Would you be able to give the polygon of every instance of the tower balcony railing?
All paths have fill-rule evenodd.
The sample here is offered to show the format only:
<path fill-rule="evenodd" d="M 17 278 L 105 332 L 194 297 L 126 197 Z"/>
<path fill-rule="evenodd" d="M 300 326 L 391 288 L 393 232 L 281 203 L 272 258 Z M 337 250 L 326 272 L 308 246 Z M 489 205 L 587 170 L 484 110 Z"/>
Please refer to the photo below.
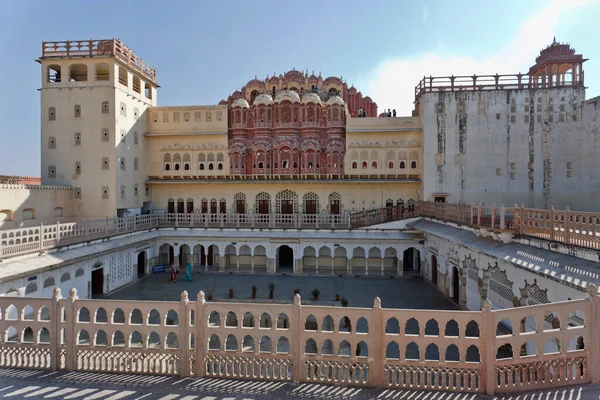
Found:
<path fill-rule="evenodd" d="M 342 120 L 328 120 L 327 122 L 327 126 L 330 127 L 345 127 L 345 122 Z"/>
<path fill-rule="evenodd" d="M 232 123 L 231 126 L 232 129 L 245 129 L 247 126 L 245 122 L 239 122 L 237 123 Z"/>
<path fill-rule="evenodd" d="M 124 62 L 130 67 L 156 82 L 156 69 L 139 57 L 127 46 L 118 39 L 107 39 L 103 40 L 84 40 L 64 41 L 42 42 L 42 54 L 41 59 L 65 58 L 90 57 L 115 57 Z"/>
<path fill-rule="evenodd" d="M 301 127 L 305 128 L 314 127 L 320 127 L 321 125 L 319 121 L 305 121 L 301 122 Z"/>
<path fill-rule="evenodd" d="M 582 85 L 582 81 L 570 81 L 555 82 L 543 81 L 538 77 L 530 77 L 528 74 L 520 74 L 495 75 L 452 76 L 440 77 L 424 77 L 415 88 L 415 99 L 426 93 L 452 91 L 474 91 L 503 90 L 513 89 L 517 90 L 541 88 L 568 87 Z"/>
<path fill-rule="evenodd" d="M 165 213 L 77 222 L 59 223 L 0 231 L 0 260 L 31 254 L 41 253 L 68 245 L 156 228 L 265 228 L 288 229 L 354 229 L 412 218 L 425 217 L 498 233 L 510 233 L 600 251 L 600 213 L 580 212 L 568 210 L 538 209 L 515 206 L 511 207 L 427 202 L 401 204 L 383 208 L 354 212 L 308 214 L 304 213 L 247 213 Z"/>

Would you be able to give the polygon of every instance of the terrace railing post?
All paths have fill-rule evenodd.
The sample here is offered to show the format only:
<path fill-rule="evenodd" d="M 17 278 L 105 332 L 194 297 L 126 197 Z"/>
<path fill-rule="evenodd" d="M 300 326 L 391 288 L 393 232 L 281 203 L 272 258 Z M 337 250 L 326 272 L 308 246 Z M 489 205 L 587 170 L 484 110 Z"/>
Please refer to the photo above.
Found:
<path fill-rule="evenodd" d="M 109 235 L 109 224 L 108 219 L 109 221 L 108 217 L 106 217 L 105 222 L 105 236 L 108 237 Z"/>
<path fill-rule="evenodd" d="M 303 378 L 302 373 L 303 369 L 302 338 L 302 333 L 304 325 L 302 321 L 301 298 L 299 294 L 295 294 L 293 303 L 292 316 L 292 321 L 290 329 L 292 336 L 292 346 L 291 350 L 292 358 L 292 382 L 299 383 Z"/>
<path fill-rule="evenodd" d="M 178 348 L 179 354 L 179 376 L 185 378 L 190 376 L 189 343 L 189 323 L 188 319 L 189 315 L 187 307 L 188 307 L 189 299 L 188 292 L 184 290 L 181 294 L 180 303 L 179 301 L 178 318 L 179 319 L 178 326 L 178 340 L 179 344 Z M 200 342 L 199 344 L 205 342 Z"/>
<path fill-rule="evenodd" d="M 40 223 L 39 240 L 39 249 L 40 253 L 43 251 L 44 245 L 43 246 L 44 240 L 44 224 L 42 223 Z M 0 260 L 2 257 L 1 244 L 0 247 Z"/>
<path fill-rule="evenodd" d="M 499 228 L 503 230 L 504 228 L 505 230 L 505 207 L 502 203 L 500 209 L 500 226 Z"/>
<path fill-rule="evenodd" d="M 481 225 L 481 213 L 482 207 L 479 203 L 477 206 L 477 221 L 476 225 L 479 226 Z"/>
<path fill-rule="evenodd" d="M 553 205 L 550 210 L 550 239 L 551 241 L 555 241 L 555 210 Z"/>
<path fill-rule="evenodd" d="M 520 227 L 519 232 L 522 236 L 523 232 L 524 224 L 525 220 L 524 213 L 524 206 L 522 203 L 520 213 Z"/>
<path fill-rule="evenodd" d="M 494 325 L 493 315 L 491 309 L 491 302 L 485 299 L 483 307 L 483 317 L 482 330 L 480 335 L 482 342 L 481 350 L 483 354 L 481 354 L 482 364 L 482 370 L 483 386 L 484 392 L 488 395 L 493 395 L 495 387 L 495 360 L 496 350 L 494 341 L 496 332 Z"/>
<path fill-rule="evenodd" d="M 60 365 L 59 348 L 61 332 L 60 331 L 61 311 L 59 305 L 59 301 L 62 297 L 60 288 L 56 287 L 53 292 L 53 296 L 50 305 L 50 323 L 51 327 L 50 332 L 51 332 L 50 343 L 50 362 L 51 370 L 54 371 L 58 370 Z"/>
<path fill-rule="evenodd" d="M 205 355 L 205 349 L 207 341 L 206 334 L 206 329 L 207 321 L 204 308 L 205 302 L 205 295 L 203 291 L 199 291 L 197 295 L 194 320 L 195 334 L 195 349 L 196 353 L 195 358 L 195 376 L 202 378 L 205 374 L 205 363 L 204 359 Z"/>
<path fill-rule="evenodd" d="M 85 227 L 84 231 L 85 229 L 85 234 L 86 238 L 89 238 L 89 228 L 90 222 L 88 218 L 86 221 Z"/>
<path fill-rule="evenodd" d="M 65 308 L 66 318 L 66 343 L 71 344 L 65 347 L 66 351 L 66 371 L 73 371 L 77 369 L 77 353 L 75 325 L 77 318 L 75 306 L 75 302 L 78 298 L 76 288 L 72 288 L 69 293 Z"/>
<path fill-rule="evenodd" d="M 565 211 L 564 220 L 565 221 L 564 226 L 564 243 L 569 244 L 570 244 L 570 212 L 569 207 L 566 207 Z"/>
<path fill-rule="evenodd" d="M 57 246 L 60 242 L 61 235 L 60 234 L 60 223 L 61 222 L 57 221 L 56 226 L 56 244 Z"/>
<path fill-rule="evenodd" d="M 513 227 L 518 234 L 519 231 L 521 222 L 520 219 L 521 217 L 519 212 L 519 208 L 517 204 L 515 204 L 513 208 Z"/>
<path fill-rule="evenodd" d="M 496 213 L 497 209 L 495 205 L 495 203 L 492 204 L 491 215 L 491 228 L 494 228 L 495 226 Z"/>
<path fill-rule="evenodd" d="M 369 363 L 369 369 L 372 369 L 374 373 L 369 373 L 368 377 L 374 380 L 370 383 L 376 387 L 386 387 L 385 363 L 386 356 L 385 352 L 384 341 L 385 329 L 381 304 L 381 299 L 377 296 L 374 301 L 373 310 L 374 329 L 375 341 L 375 356 Z"/>
<path fill-rule="evenodd" d="M 600 297 L 598 297 L 598 287 L 592 284 L 586 286 L 587 297 L 590 302 L 590 306 L 589 333 L 596 333 L 600 327 L 600 319 L 598 318 L 598 314 L 600 307 Z M 590 375 L 591 383 L 596 383 L 600 382 L 600 341 L 596 338 L 592 337 L 589 344 L 589 349 L 588 366 Z M 588 316 L 584 315 L 587 321 Z"/>
<path fill-rule="evenodd" d="M 175 227 L 178 227 L 179 219 L 179 214 L 177 213 L 175 213 Z"/>

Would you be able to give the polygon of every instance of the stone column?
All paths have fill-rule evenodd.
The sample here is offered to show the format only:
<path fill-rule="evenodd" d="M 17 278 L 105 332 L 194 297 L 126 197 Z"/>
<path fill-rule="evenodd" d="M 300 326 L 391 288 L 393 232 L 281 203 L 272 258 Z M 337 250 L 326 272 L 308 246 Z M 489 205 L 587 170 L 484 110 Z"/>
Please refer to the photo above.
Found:
<path fill-rule="evenodd" d="M 236 252 L 236 272 L 238 272 L 239 274 L 240 270 L 239 256 Z"/>
<path fill-rule="evenodd" d="M 78 298 L 76 288 L 72 288 L 69 293 L 65 309 L 67 325 L 66 334 L 66 343 L 72 344 L 67 347 L 66 362 L 66 371 L 74 371 L 77 366 L 77 352 L 75 326 L 75 322 L 77 319 L 76 311 L 74 303 Z M 94 319 L 92 315 L 90 315 L 90 320 Z M 93 340 L 92 336 L 89 340 Z"/>
<path fill-rule="evenodd" d="M 204 355 L 208 338 L 206 336 L 206 323 L 201 323 L 201 321 L 206 321 L 205 311 L 204 313 L 205 296 L 203 291 L 199 291 L 197 295 L 194 326 L 195 330 L 195 348 L 196 354 L 195 375 L 200 378 L 204 377 L 205 371 Z"/>
<path fill-rule="evenodd" d="M 51 335 L 50 339 L 51 359 L 50 365 L 52 371 L 57 371 L 60 365 L 59 348 L 61 340 L 61 332 L 59 323 L 62 319 L 59 301 L 62 297 L 60 288 L 56 287 L 53 292 L 53 295 L 50 306 L 50 320 L 51 330 L 50 328 Z M 76 348 L 75 344 L 70 348 Z"/>
<path fill-rule="evenodd" d="M 384 265 L 385 257 L 382 257 L 381 260 L 381 274 L 383 277 L 384 273 Z"/>
<path fill-rule="evenodd" d="M 334 262 L 335 258 L 333 254 L 331 257 L 331 274 L 334 275 Z"/>
<path fill-rule="evenodd" d="M 319 272 L 319 254 L 317 249 L 316 262 L 316 273 L 318 276 Z"/>
<path fill-rule="evenodd" d="M 467 292 L 466 281 L 466 273 L 461 270 L 460 277 L 460 300 L 459 298 L 461 310 L 462 309 L 467 309 L 467 295 L 466 290 Z"/>
<path fill-rule="evenodd" d="M 301 298 L 297 293 L 294 297 L 291 325 L 292 344 L 290 352 L 294 361 L 292 367 L 292 380 L 294 383 L 298 383 L 302 380 L 304 359 L 303 358 L 301 336 L 304 325 L 302 321 Z"/>
<path fill-rule="evenodd" d="M 188 318 L 188 312 L 187 308 L 189 301 L 188 292 L 184 290 L 181 294 L 179 305 L 178 316 L 179 320 L 178 327 L 178 334 L 179 346 L 178 350 L 180 362 L 179 365 L 179 373 L 180 377 L 184 378 L 188 377 L 190 373 L 189 368 L 189 360 L 188 329 L 189 325 Z"/>
<path fill-rule="evenodd" d="M 352 275 L 352 259 L 346 258 L 346 271 L 347 275 Z"/>

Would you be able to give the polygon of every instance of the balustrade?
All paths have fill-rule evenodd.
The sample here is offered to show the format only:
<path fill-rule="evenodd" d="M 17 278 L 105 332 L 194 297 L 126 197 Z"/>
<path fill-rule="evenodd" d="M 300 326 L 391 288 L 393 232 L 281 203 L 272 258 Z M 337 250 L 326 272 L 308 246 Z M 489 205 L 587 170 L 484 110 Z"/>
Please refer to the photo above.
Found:
<path fill-rule="evenodd" d="M 598 382 L 600 375 L 600 349 L 593 333 L 598 330 L 600 305 L 596 287 L 589 285 L 586 299 L 497 310 L 486 301 L 483 311 L 409 310 L 383 308 L 377 297 L 372 308 L 305 306 L 297 294 L 292 304 L 206 302 L 202 291 L 193 302 L 184 290 L 180 302 L 96 300 L 79 299 L 74 288 L 65 299 L 57 287 L 51 299 L 0 297 L 2 343 L 0 347 L 0 367 L 76 371 L 93 371 L 261 380 L 313 382 L 343 385 L 493 394 Z"/>
<path fill-rule="evenodd" d="M 600 249 L 600 214 L 565 210 L 547 210 L 519 207 L 507 208 L 502 205 L 494 206 L 425 202 L 419 202 L 357 212 L 338 214 L 187 214 L 154 214 L 99 220 L 51 224 L 0 231 L 0 260 L 28 254 L 34 254 L 58 247 L 112 236 L 160 227 L 251 228 L 281 228 L 352 229 L 410 218 L 427 217 L 474 227 L 480 229 L 489 229 L 500 232 L 513 231 L 518 234 L 593 249 Z"/>

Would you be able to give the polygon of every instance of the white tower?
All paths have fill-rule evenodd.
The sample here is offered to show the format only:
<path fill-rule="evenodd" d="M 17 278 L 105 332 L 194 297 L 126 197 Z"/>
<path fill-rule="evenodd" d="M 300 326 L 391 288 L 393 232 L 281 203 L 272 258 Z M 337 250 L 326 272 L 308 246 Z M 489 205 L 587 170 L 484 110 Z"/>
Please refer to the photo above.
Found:
<path fill-rule="evenodd" d="M 41 110 L 41 175 L 43 184 L 70 185 L 74 187 L 74 210 L 76 216 L 90 218 L 119 216 L 141 212 L 145 202 L 150 201 L 150 195 L 145 186 L 145 148 L 144 134 L 147 130 L 147 118 L 145 113 L 148 107 L 156 105 L 156 70 L 134 54 L 132 50 L 116 39 L 52 42 L 42 42 L 42 55 L 38 61 L 42 67 Z"/>

